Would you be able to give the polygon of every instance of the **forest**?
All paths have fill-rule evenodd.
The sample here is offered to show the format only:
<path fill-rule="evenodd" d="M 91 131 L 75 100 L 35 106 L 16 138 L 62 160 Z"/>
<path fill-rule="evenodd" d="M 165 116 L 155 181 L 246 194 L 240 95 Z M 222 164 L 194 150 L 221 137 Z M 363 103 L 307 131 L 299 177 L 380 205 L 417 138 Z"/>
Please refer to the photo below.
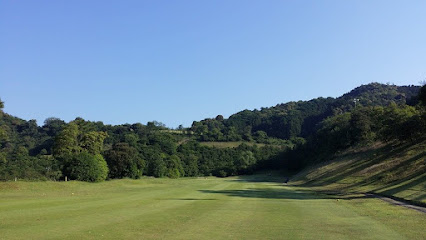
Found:
<path fill-rule="evenodd" d="M 0 101 L 0 179 L 5 181 L 14 179 L 62 181 L 66 179 L 94 182 L 120 178 L 140 178 L 144 176 L 177 178 L 181 177 L 212 176 L 225 177 L 252 173 L 259 170 L 276 169 L 297 170 L 322 160 L 338 151 L 357 144 L 366 144 L 376 141 L 392 142 L 390 141 L 415 142 L 424 139 L 426 131 L 426 86 L 400 86 L 372 83 L 357 88 L 337 98 L 318 98 L 307 101 L 290 102 L 258 110 L 245 110 L 232 115 L 226 119 L 221 115 L 195 122 L 188 128 L 169 129 L 160 122 L 154 121 L 143 124 L 139 123 L 118 125 L 108 125 L 101 122 L 88 121 L 78 117 L 68 123 L 58 118 L 53 117 L 46 119 L 40 127 L 35 120 L 27 121 L 3 112 L 4 103 Z M 204 142 L 238 142 L 238 147 L 223 147 L 207 146 Z"/>

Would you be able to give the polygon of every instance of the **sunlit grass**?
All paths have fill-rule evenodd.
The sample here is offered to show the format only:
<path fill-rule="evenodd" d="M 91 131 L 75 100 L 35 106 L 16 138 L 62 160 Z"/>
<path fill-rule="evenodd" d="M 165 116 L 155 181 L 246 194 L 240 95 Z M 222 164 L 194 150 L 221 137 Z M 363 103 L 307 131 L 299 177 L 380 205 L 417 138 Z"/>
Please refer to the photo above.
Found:
<path fill-rule="evenodd" d="M 281 180 L 278 176 L 256 175 L 247 177 L 233 178 L 212 178 L 160 179 L 146 178 L 139 180 L 117 180 L 100 183 L 66 182 L 14 182 L 0 183 L 0 239 L 424 239 L 426 226 L 423 213 L 389 204 L 377 199 L 366 198 L 362 196 L 341 196 L 318 194 L 307 189 L 283 185 Z"/>

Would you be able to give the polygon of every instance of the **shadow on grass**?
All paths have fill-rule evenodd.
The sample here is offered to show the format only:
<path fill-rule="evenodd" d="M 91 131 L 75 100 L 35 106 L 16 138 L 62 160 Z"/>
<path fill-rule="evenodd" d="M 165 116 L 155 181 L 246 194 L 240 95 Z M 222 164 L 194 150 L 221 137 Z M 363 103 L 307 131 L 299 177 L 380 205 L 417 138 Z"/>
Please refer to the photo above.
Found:
<path fill-rule="evenodd" d="M 418 185 L 423 184 L 426 182 L 426 175 L 425 175 L 412 181 L 408 181 L 407 183 L 393 187 L 390 188 L 384 191 L 379 191 L 383 189 L 376 190 L 374 190 L 383 194 L 390 195 L 394 195 L 398 193 L 412 188 Z"/>
<path fill-rule="evenodd" d="M 331 178 L 330 176 L 327 180 L 327 182 L 331 181 L 332 182 L 337 182 L 347 177 L 348 176 L 361 171 L 369 167 L 382 162 L 393 157 L 401 154 L 406 151 L 412 145 L 405 143 L 397 145 L 388 144 L 376 150 L 369 150 L 367 154 L 362 154 L 358 156 L 360 160 L 355 162 L 348 167 L 343 167 L 339 169 L 336 169 L 336 172 L 330 173 Z M 354 156 L 357 156 L 356 152 Z M 340 173 L 341 174 L 335 174 Z"/>
<path fill-rule="evenodd" d="M 351 184 L 347 185 L 344 189 L 350 189 L 356 187 L 360 187 L 369 185 L 373 184 L 380 184 L 384 186 L 372 190 L 373 192 L 377 192 L 390 187 L 391 186 L 397 186 L 393 192 L 388 194 L 394 194 L 408 189 L 414 186 L 421 184 L 426 181 L 426 176 L 421 177 L 417 180 L 411 181 L 409 180 L 415 179 L 423 173 L 425 172 L 425 168 L 419 168 L 414 171 L 409 175 L 406 175 L 405 171 L 414 163 L 420 160 L 425 158 L 426 153 L 421 153 L 406 160 L 391 168 L 368 177 L 367 177 L 361 181 Z M 383 179 L 387 173 L 399 176 L 405 176 L 401 177 L 397 180 L 386 183 L 383 182 Z M 404 182 L 408 182 L 403 185 L 399 185 Z"/>
<path fill-rule="evenodd" d="M 163 200 L 175 200 L 190 201 L 210 201 L 217 200 L 219 199 L 211 198 L 169 198 L 167 199 L 160 199 Z"/>
<path fill-rule="evenodd" d="M 299 186 L 309 187 L 314 186 L 324 186 L 332 183 L 336 183 L 363 170 L 376 164 L 384 162 L 386 160 L 399 155 L 411 148 L 409 144 L 401 144 L 399 145 L 387 145 L 376 150 L 365 151 L 360 153 L 359 152 L 352 155 L 348 154 L 346 157 L 352 158 L 355 160 L 353 163 L 336 168 L 312 179 L 308 180 Z M 361 181 L 354 183 L 350 183 L 343 189 L 350 189 L 354 187 L 359 187 L 376 183 L 377 182 L 383 182 L 384 174 L 391 173 L 399 176 L 407 174 L 404 172 L 409 165 L 425 158 L 426 154 L 423 152 L 404 161 L 391 169 L 387 169 L 383 172 L 381 171 L 374 175 L 367 177 Z M 417 169 L 413 174 L 405 176 L 398 180 L 385 185 L 383 188 L 388 188 L 388 186 L 399 184 L 421 174 L 424 169 Z M 421 182 L 421 180 L 403 187 L 399 187 L 396 191 L 402 191 L 408 187 L 411 187 Z M 375 189 L 376 191 L 381 189 Z"/>
<path fill-rule="evenodd" d="M 363 194 L 350 194 L 328 193 L 321 193 L 303 190 L 272 189 L 263 189 L 251 188 L 253 189 L 235 190 L 199 190 L 200 192 L 210 194 L 220 194 L 225 195 L 231 197 L 252 198 L 269 199 L 291 199 L 304 200 L 327 199 L 344 199 L 346 200 L 372 198 L 371 197 Z"/>
<path fill-rule="evenodd" d="M 289 177 L 286 177 L 291 175 L 293 174 L 287 173 L 284 175 L 280 175 L 276 173 L 272 173 L 274 174 L 262 174 L 246 175 L 240 176 L 239 175 L 237 179 L 228 180 L 226 181 L 235 182 L 246 182 L 251 183 L 249 182 L 258 183 L 262 182 L 267 183 L 279 183 L 281 184 L 289 180 Z"/>

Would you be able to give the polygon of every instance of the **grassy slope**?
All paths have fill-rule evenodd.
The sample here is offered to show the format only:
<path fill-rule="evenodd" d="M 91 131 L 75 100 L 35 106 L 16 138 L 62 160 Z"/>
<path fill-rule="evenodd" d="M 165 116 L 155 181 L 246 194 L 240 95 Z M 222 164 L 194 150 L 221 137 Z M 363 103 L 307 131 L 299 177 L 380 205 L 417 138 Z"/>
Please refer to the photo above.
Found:
<path fill-rule="evenodd" d="M 416 202 L 422 205 L 426 204 L 426 141 L 415 144 L 388 145 L 377 143 L 368 147 L 352 149 L 337 155 L 335 158 L 327 162 L 313 166 L 303 171 L 294 177 L 292 185 L 306 186 L 316 190 L 323 190 L 347 192 L 371 192 Z"/>
<path fill-rule="evenodd" d="M 217 178 L 157 179 L 147 178 L 139 180 L 118 180 L 93 184 L 78 182 L 12 182 L 0 183 L 0 239 L 424 239 L 426 224 L 423 213 L 389 204 L 377 199 L 356 197 L 339 200 L 335 196 L 318 194 L 296 187 L 282 185 L 282 179 L 263 175 L 256 175 L 247 177 L 221 179 Z"/>

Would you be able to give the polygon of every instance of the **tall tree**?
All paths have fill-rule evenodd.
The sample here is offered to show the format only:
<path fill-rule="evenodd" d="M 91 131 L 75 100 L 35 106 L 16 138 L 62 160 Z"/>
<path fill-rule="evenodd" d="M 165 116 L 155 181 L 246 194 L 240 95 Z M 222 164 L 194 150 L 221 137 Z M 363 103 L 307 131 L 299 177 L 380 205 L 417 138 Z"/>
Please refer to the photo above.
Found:
<path fill-rule="evenodd" d="M 103 132 L 90 131 L 82 135 L 79 145 L 81 148 L 87 151 L 92 154 L 100 154 L 103 150 L 103 143 L 106 137 L 107 137 L 107 133 Z"/>
<path fill-rule="evenodd" d="M 256 163 L 256 159 L 254 156 L 253 152 L 249 151 L 245 151 L 241 152 L 236 164 L 242 171 L 244 173 L 251 172 L 251 171 Z"/>
<path fill-rule="evenodd" d="M 126 143 L 116 143 L 111 150 L 107 151 L 105 155 L 108 165 L 110 169 L 110 178 L 122 178 L 126 177 L 133 178 L 139 178 L 142 176 L 145 166 L 145 162 L 141 157 L 137 150 Z"/>
<path fill-rule="evenodd" d="M 419 93 L 418 98 L 420 102 L 423 106 L 426 106 L 426 84 L 422 86 Z"/>
<path fill-rule="evenodd" d="M 44 124 L 42 127 L 47 133 L 50 136 L 56 136 L 62 129 L 65 125 L 66 125 L 64 121 L 58 118 L 53 117 L 49 117 L 51 118 L 47 118 L 44 122 Z"/>
<path fill-rule="evenodd" d="M 78 144 L 78 139 L 79 131 L 78 126 L 74 123 L 69 123 L 69 124 L 65 126 L 63 130 L 56 136 L 54 145 L 53 150 L 53 154 L 57 157 L 61 158 L 66 156 L 70 156 L 73 154 L 79 153 L 80 152 L 80 148 Z"/>
<path fill-rule="evenodd" d="M 171 155 L 170 157 L 166 159 L 167 175 L 168 177 L 172 178 L 176 178 L 183 177 L 185 173 L 180 158 L 176 155 Z"/>

